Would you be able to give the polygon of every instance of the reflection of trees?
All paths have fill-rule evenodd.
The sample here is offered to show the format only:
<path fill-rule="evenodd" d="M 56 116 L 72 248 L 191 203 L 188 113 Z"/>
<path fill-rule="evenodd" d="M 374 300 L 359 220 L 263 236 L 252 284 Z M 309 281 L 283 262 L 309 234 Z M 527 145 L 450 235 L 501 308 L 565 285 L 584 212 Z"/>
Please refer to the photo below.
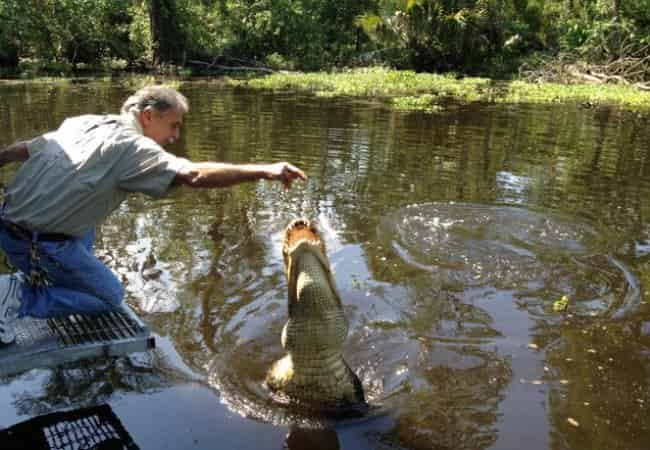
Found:
<path fill-rule="evenodd" d="M 510 361 L 498 352 L 486 349 L 492 344 L 482 344 L 500 334 L 491 327 L 491 318 L 487 312 L 462 298 L 463 294 L 428 285 L 424 279 L 412 279 L 411 287 L 403 290 L 408 294 L 397 300 L 402 320 L 389 324 L 383 323 L 381 317 L 369 315 L 364 319 L 364 335 L 355 334 L 352 338 L 354 347 L 358 349 L 352 361 L 376 361 L 371 377 L 383 384 L 381 396 L 395 420 L 395 427 L 383 436 L 384 440 L 411 449 L 473 449 L 486 448 L 496 440 L 496 424 L 498 408 L 511 377 Z M 362 372 L 369 372 L 368 368 L 362 366 Z"/>
<path fill-rule="evenodd" d="M 250 308 L 265 306 L 260 298 L 278 283 L 277 276 L 263 275 L 268 263 L 265 259 L 267 243 L 260 240 L 255 225 L 257 210 L 263 206 L 256 203 L 249 189 L 236 189 L 225 191 L 180 191 L 175 194 L 173 206 L 164 201 L 160 207 L 117 215 L 102 229 L 103 246 L 114 253 L 114 260 L 126 265 L 125 270 L 133 270 L 128 264 L 135 258 L 124 251 L 128 243 L 151 238 L 151 244 L 148 248 L 160 268 L 166 272 L 166 290 L 173 289 L 179 306 L 170 314 L 149 316 L 148 320 L 155 332 L 173 336 L 183 357 L 190 366 L 201 369 L 211 355 L 199 350 L 209 348 L 226 348 L 238 339 L 237 331 L 246 324 L 246 318 L 234 320 L 235 316 Z M 118 233 L 123 229 L 131 230 L 130 234 Z M 197 203 L 197 195 L 206 197 Z M 116 224 L 127 220 L 129 224 Z"/>
<path fill-rule="evenodd" d="M 345 171 L 355 178 L 354 182 L 344 183 L 341 175 L 332 174 L 337 186 L 342 186 L 333 207 L 347 218 L 347 224 L 358 224 L 360 229 L 372 230 L 373 218 L 406 203 L 417 203 L 435 200 L 458 200 L 470 202 L 489 202 L 499 198 L 498 172 L 505 171 L 532 182 L 521 195 L 524 203 L 565 210 L 591 218 L 595 211 L 599 211 L 598 221 L 609 226 L 637 223 L 640 215 L 650 205 L 640 183 L 629 183 L 647 172 L 647 164 L 638 167 L 637 161 L 646 161 L 648 149 L 642 144 L 648 137 L 643 121 L 631 120 L 623 113 L 602 109 L 587 111 L 565 106 L 529 109 L 523 108 L 515 114 L 500 110 L 489 111 L 471 106 L 461 110 L 451 110 L 430 120 L 420 120 L 419 114 L 385 116 L 378 113 L 364 115 L 362 123 L 368 127 L 367 145 L 361 148 L 365 171 L 356 170 L 356 160 L 349 160 Z"/>
<path fill-rule="evenodd" d="M 143 365 L 130 357 L 122 357 L 74 363 L 48 370 L 41 384 L 41 389 L 36 391 L 25 391 L 16 395 L 13 404 L 20 415 L 35 416 L 64 408 L 76 408 L 100 404 L 123 392 L 134 392 L 145 393 L 165 388 L 170 384 L 165 375 L 148 364 Z"/>
<path fill-rule="evenodd" d="M 486 448 L 496 441 L 496 425 L 498 405 L 503 396 L 501 392 L 509 381 L 509 370 L 498 360 L 490 361 L 495 355 L 485 352 L 483 366 L 466 369 L 453 369 L 442 365 L 428 369 L 424 374 L 431 388 L 416 390 L 408 395 L 400 407 L 395 427 L 383 436 L 384 440 L 395 442 L 408 449 L 479 449 Z"/>
<path fill-rule="evenodd" d="M 639 145 L 649 138 L 644 121 L 606 108 L 587 110 L 565 106 L 557 107 L 520 108 L 516 114 L 504 108 L 489 110 L 475 106 L 453 108 L 436 115 L 390 113 L 380 108 L 358 107 L 342 102 L 302 97 L 275 96 L 238 89 L 220 89 L 201 83 L 182 85 L 191 102 L 192 110 L 183 134 L 188 154 L 192 159 L 213 159 L 231 161 L 262 161 L 290 159 L 305 168 L 312 177 L 313 188 L 308 197 L 316 207 L 324 203 L 338 212 L 336 216 L 344 217 L 349 230 L 371 229 L 373 218 L 387 209 L 410 203 L 438 200 L 491 201 L 497 189 L 496 174 L 503 170 L 534 180 L 529 200 L 551 207 L 567 207 L 566 201 L 579 212 L 590 214 L 596 206 L 606 214 L 637 215 L 648 206 L 637 183 L 626 182 L 647 174 L 647 146 Z M 69 112 L 98 113 L 116 111 L 128 90 L 98 83 L 70 84 L 3 86 L 3 98 L 8 100 L 10 108 L 0 108 L 0 121 L 8 126 L 7 143 L 17 138 L 30 136 L 58 126 Z M 620 217 L 611 216 L 611 222 L 621 223 Z M 620 209 L 621 202 L 634 202 Z"/>
<path fill-rule="evenodd" d="M 264 266 L 265 243 L 259 240 L 250 219 L 255 213 L 250 204 L 242 202 L 223 202 L 215 208 L 214 221 L 210 227 L 209 236 L 213 241 L 215 248 L 212 256 L 210 272 L 202 279 L 196 281 L 204 285 L 201 294 L 201 330 L 204 343 L 216 353 L 218 348 L 228 348 L 234 345 L 237 340 L 236 332 L 238 327 L 229 331 L 228 326 L 232 324 L 233 318 L 244 308 L 255 302 L 263 285 L 267 285 L 270 290 L 272 285 L 263 274 Z"/>
<path fill-rule="evenodd" d="M 498 407 L 512 375 L 510 361 L 498 351 L 490 348 L 497 345 L 493 339 L 502 335 L 494 327 L 489 313 L 472 300 L 480 296 L 477 292 L 470 294 L 436 274 L 414 269 L 389 257 L 387 261 L 380 262 L 385 269 L 380 272 L 382 280 L 389 280 L 391 287 L 384 292 L 374 289 L 372 302 L 377 308 L 367 308 L 360 319 L 361 325 L 350 335 L 350 347 L 354 352 L 350 360 L 351 365 L 359 367 L 364 381 L 371 384 L 370 397 L 385 402 L 395 422 L 394 428 L 384 435 L 383 439 L 406 448 L 441 448 L 470 449 L 485 448 L 494 442 Z M 388 311 L 393 312 L 394 316 L 390 321 Z M 344 287 L 341 294 L 346 297 Z"/>
<path fill-rule="evenodd" d="M 403 313 L 407 328 L 413 331 L 418 336 L 444 336 L 464 338 L 493 338 L 501 334 L 491 327 L 492 320 L 489 314 L 483 309 L 463 300 L 461 295 L 441 289 L 425 289 L 424 292 L 417 292 L 413 294 L 413 303 L 411 307 L 406 307 Z"/>
<path fill-rule="evenodd" d="M 553 448 L 562 449 L 601 448 L 638 449 L 646 448 L 650 433 L 647 421 L 647 406 L 650 402 L 650 367 L 647 356 L 647 346 L 640 345 L 643 340 L 636 325 L 594 321 L 590 323 L 577 324 L 571 323 L 549 330 L 540 337 L 540 341 L 546 341 L 547 361 L 551 370 L 547 377 L 551 387 L 549 398 L 549 414 L 555 429 L 552 434 Z M 569 418 L 578 422 L 578 427 L 571 424 Z"/>
<path fill-rule="evenodd" d="M 364 250 L 374 278 L 405 285 L 401 273 L 381 260 L 387 254 L 374 243 L 374 230 L 378 219 L 386 212 L 403 204 L 448 199 L 482 202 L 494 199 L 496 175 L 507 161 L 507 170 L 532 180 L 527 200 L 555 208 L 560 207 L 574 192 L 579 192 L 580 209 L 586 211 L 602 200 L 600 186 L 593 184 L 583 191 L 579 190 L 582 174 L 594 167 L 582 164 L 580 146 L 593 141 L 592 131 L 575 111 L 566 114 L 552 110 L 512 115 L 474 110 L 453 111 L 432 121 L 413 115 L 403 116 L 368 110 L 353 116 L 359 126 L 352 129 L 345 123 L 319 117 L 320 124 L 327 123 L 328 132 L 318 138 L 327 144 L 318 146 L 307 137 L 313 128 L 315 107 L 294 104 L 291 111 L 284 103 L 273 110 L 273 133 L 269 136 L 272 148 L 295 148 L 296 162 L 313 175 L 306 201 L 314 208 L 324 208 L 347 239 L 364 242 Z M 418 427 L 433 433 L 448 447 L 484 447 L 491 442 L 499 390 L 480 392 L 489 377 L 486 370 L 458 369 L 441 364 L 441 370 L 449 371 L 466 383 L 452 390 L 459 405 L 472 398 L 476 401 L 461 421 L 454 414 L 449 421 L 433 414 L 420 423 L 414 418 L 437 394 L 437 378 L 417 377 L 422 387 L 408 397 L 414 403 L 413 411 L 403 413 L 404 418 L 395 431 L 401 441 L 416 434 Z M 431 324 L 428 332 L 433 335 L 450 326 L 462 336 L 472 329 L 485 330 L 490 336 L 489 317 L 479 308 L 461 302 L 459 307 L 444 301 L 426 301 L 427 293 L 421 292 L 421 302 L 412 295 L 413 305 L 402 305 L 405 309 L 403 329 L 427 337 L 427 323 Z M 425 444 L 414 437 L 406 442 L 415 447 Z M 503 128 L 519 130 L 515 140 Z M 274 156 L 273 149 L 265 149 L 263 155 Z M 505 363 L 500 370 L 503 375 L 510 372 Z M 476 130 L 488 135 L 476 140 Z M 619 130 L 610 128 L 608 132 L 614 137 Z M 577 175 L 572 181 L 566 176 L 573 173 Z M 292 144 L 290 136 L 299 136 Z M 447 424 L 436 429 L 438 423 Z"/>
<path fill-rule="evenodd" d="M 330 428 L 316 429 L 306 429 L 295 427 L 291 427 L 286 437 L 285 446 L 286 450 L 338 450 L 340 446 L 336 430 Z"/>

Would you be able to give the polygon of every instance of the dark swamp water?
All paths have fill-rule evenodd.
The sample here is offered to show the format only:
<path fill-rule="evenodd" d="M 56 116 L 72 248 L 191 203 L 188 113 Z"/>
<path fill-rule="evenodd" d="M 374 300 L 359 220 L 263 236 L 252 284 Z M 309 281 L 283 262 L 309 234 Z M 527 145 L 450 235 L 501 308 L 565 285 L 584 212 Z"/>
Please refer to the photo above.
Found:
<path fill-rule="evenodd" d="M 0 380 L 0 426 L 6 427 L 47 412 L 108 403 L 140 448 L 337 449 L 646 449 L 650 447 L 650 308 L 647 303 L 650 278 L 650 135 L 649 119 L 613 109 L 575 106 L 452 106 L 437 114 L 395 113 L 372 101 L 321 99 L 289 93 L 262 93 L 194 81 L 179 87 L 192 103 L 181 140 L 170 150 L 192 159 L 236 162 L 290 160 L 305 170 L 311 178 L 287 193 L 267 182 L 214 191 L 177 190 L 161 201 L 133 195 L 98 231 L 97 251 L 122 278 L 127 288 L 127 301 L 153 329 L 159 347 L 150 353 L 35 371 Z M 286 287 L 280 251 L 282 227 L 299 214 L 315 218 L 323 231 L 350 326 L 345 357 L 361 379 L 371 403 L 382 405 L 384 415 L 340 424 L 316 431 L 271 403 L 261 383 L 268 366 L 281 355 L 280 332 L 286 318 Z M 69 114 L 116 112 L 129 90 L 118 85 L 93 83 L 62 86 L 20 84 L 0 86 L 0 146 L 54 128 Z M 570 299 L 567 312 L 554 311 L 553 303 L 565 295 Z M 5 168 L 1 179 L 8 181 L 16 167 Z"/>

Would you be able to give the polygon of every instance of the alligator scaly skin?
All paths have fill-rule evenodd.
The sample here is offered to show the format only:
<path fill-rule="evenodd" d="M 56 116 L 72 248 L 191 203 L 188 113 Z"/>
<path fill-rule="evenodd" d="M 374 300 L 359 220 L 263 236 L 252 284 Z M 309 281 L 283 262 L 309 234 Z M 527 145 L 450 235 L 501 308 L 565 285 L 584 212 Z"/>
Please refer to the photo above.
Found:
<path fill-rule="evenodd" d="M 279 392 L 300 405 L 316 412 L 362 411 L 366 404 L 361 383 L 356 375 L 344 360 L 342 354 L 343 345 L 349 329 L 340 299 L 329 266 L 324 247 L 316 229 L 306 219 L 297 219 L 286 228 L 283 252 L 289 289 L 288 296 L 288 320 L 282 332 L 282 344 L 288 355 L 273 364 L 266 377 L 267 385 L 274 391 Z"/>

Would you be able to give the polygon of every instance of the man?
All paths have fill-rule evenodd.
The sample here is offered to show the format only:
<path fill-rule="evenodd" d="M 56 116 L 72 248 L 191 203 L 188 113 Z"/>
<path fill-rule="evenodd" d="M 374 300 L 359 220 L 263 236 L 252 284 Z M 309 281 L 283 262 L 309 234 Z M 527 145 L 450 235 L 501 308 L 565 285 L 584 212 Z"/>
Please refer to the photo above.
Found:
<path fill-rule="evenodd" d="M 10 344 L 16 339 L 12 324 L 17 317 L 28 316 L 43 318 L 79 313 L 97 313 L 112 309 L 121 303 L 124 291 L 118 278 L 93 255 L 94 229 L 132 192 L 140 192 L 160 198 L 174 185 L 194 187 L 224 187 L 244 182 L 264 179 L 281 181 L 287 190 L 295 179 L 307 179 L 301 170 L 286 162 L 271 164 L 228 164 L 212 162 L 191 162 L 168 153 L 161 147 L 178 139 L 183 119 L 189 108 L 186 98 L 172 88 L 161 86 L 150 86 L 140 90 L 126 100 L 119 115 L 88 115 L 66 119 L 58 130 L 40 136 L 30 141 L 18 142 L 0 152 L 0 166 L 15 161 L 24 162 L 7 188 L 5 201 L 0 210 L 0 244 L 12 265 L 19 269 L 19 273 L 0 276 L 0 344 Z"/>

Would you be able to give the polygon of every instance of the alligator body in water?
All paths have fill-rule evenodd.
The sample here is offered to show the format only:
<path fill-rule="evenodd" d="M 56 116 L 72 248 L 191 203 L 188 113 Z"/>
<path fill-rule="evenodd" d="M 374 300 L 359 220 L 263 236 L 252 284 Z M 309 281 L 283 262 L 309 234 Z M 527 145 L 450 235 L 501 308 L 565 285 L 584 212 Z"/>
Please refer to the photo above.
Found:
<path fill-rule="evenodd" d="M 283 250 L 285 272 L 288 282 L 288 320 L 283 329 L 281 340 L 283 348 L 287 351 L 286 356 L 275 362 L 267 374 L 266 381 L 271 390 L 284 396 L 294 403 L 315 413 L 331 415 L 363 415 L 368 408 L 361 382 L 342 357 L 342 351 L 348 330 L 348 325 L 329 265 L 324 244 L 315 226 L 305 219 L 298 219 L 291 222 L 285 231 Z"/>

